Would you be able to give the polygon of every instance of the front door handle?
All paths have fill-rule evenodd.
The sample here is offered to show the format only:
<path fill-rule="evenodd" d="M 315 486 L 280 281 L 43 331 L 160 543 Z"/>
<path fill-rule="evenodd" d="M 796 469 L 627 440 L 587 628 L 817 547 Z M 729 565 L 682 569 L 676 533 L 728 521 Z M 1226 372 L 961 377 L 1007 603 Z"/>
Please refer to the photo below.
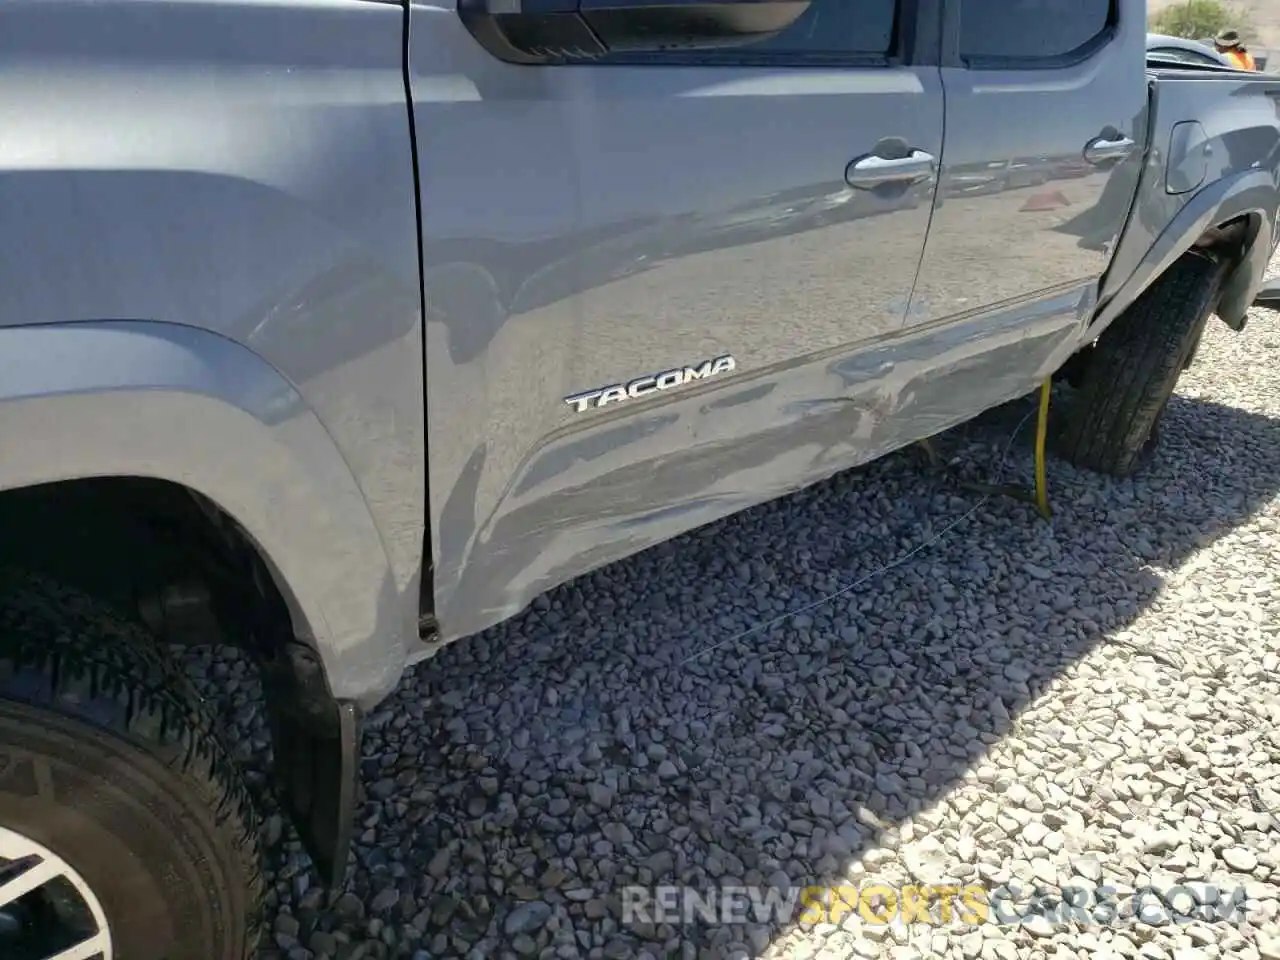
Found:
<path fill-rule="evenodd" d="M 845 179 L 849 186 L 858 189 L 868 189 L 887 184 L 911 185 L 929 178 L 935 172 L 936 158 L 927 152 L 912 149 L 907 156 L 896 158 L 886 158 L 874 155 L 868 155 L 857 159 L 850 163 L 846 170 Z"/>
<path fill-rule="evenodd" d="M 1085 147 L 1083 153 L 1084 159 L 1093 164 L 1098 164 L 1109 161 L 1123 159 L 1129 156 L 1136 145 L 1133 139 L 1111 131 L 1111 135 L 1104 134 L 1090 141 Z"/>

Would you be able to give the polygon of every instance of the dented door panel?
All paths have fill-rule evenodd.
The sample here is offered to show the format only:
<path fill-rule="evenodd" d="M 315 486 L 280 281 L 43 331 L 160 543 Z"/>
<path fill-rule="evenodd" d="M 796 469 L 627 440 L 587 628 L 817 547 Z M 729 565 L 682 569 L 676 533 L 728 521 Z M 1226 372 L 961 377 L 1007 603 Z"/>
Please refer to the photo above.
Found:
<path fill-rule="evenodd" d="M 901 332 L 930 217 L 934 177 L 880 189 L 853 189 L 845 171 L 889 136 L 935 158 L 942 147 L 942 95 L 937 67 L 532 66 L 503 63 L 474 40 L 449 5 L 418 4 L 410 15 L 410 68 L 422 196 L 429 464 L 436 614 L 443 639 L 473 632 L 516 612 L 539 592 L 598 566 L 859 461 L 871 450 L 853 428 L 860 416 L 835 365 Z"/>

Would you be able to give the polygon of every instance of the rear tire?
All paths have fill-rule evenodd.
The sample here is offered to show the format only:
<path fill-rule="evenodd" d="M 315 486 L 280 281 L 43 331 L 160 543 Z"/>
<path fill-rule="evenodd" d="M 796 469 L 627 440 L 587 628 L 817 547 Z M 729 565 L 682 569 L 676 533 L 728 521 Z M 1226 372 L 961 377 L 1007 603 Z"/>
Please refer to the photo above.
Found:
<path fill-rule="evenodd" d="M 1099 336 L 1083 371 L 1057 446 L 1064 458 L 1076 465 L 1120 478 L 1131 474 L 1142 465 L 1158 443 L 1158 425 L 1180 375 L 1187 366 L 1216 303 L 1225 266 L 1197 254 L 1188 254 L 1173 264 Z"/>
<path fill-rule="evenodd" d="M 100 954 L 118 960 L 249 960 L 257 950 L 263 892 L 257 824 L 248 793 L 194 689 L 145 630 L 87 596 L 40 577 L 0 568 L 0 858 L 0 911 L 0 955 L 7 960 L 42 960 L 106 931 L 110 946 Z M 4 888 L 43 869 L 71 876 L 74 893 L 50 880 L 15 900 Z"/>

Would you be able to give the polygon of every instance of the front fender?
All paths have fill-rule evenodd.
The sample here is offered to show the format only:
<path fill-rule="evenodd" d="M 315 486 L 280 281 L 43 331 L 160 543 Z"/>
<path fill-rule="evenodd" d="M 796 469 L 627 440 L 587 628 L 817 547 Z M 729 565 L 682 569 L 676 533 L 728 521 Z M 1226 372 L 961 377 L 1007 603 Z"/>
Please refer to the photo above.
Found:
<path fill-rule="evenodd" d="M 181 325 L 140 320 L 0 327 L 0 490 L 70 479 L 116 476 L 146 477 L 179 483 L 205 496 L 236 520 L 258 547 L 290 609 L 296 634 L 317 648 L 334 697 L 369 707 L 386 695 L 398 680 L 416 627 L 417 595 L 401 596 L 373 516 L 349 468 L 324 427 L 290 383 L 252 351 L 218 335 Z"/>

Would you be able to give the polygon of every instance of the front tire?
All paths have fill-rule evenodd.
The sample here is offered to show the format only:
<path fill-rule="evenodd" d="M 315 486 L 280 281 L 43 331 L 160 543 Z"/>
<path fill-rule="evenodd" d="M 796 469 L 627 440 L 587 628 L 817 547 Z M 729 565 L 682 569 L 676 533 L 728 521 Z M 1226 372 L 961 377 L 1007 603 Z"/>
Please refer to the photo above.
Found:
<path fill-rule="evenodd" d="M 67 951 L 79 960 L 249 960 L 257 948 L 263 891 L 256 820 L 247 791 L 193 688 L 144 629 L 122 618 L 90 597 L 37 576 L 0 568 L 0 896 L 0 956 L 8 960 L 48 960 Z"/>
<path fill-rule="evenodd" d="M 1177 261 L 1104 331 L 1090 350 L 1087 364 L 1079 374 L 1079 385 L 1058 442 L 1059 451 L 1072 464 L 1121 478 L 1132 474 L 1156 447 L 1158 425 L 1180 375 L 1189 362 L 1217 300 L 1225 266 L 1204 256 L 1190 253 Z"/>

